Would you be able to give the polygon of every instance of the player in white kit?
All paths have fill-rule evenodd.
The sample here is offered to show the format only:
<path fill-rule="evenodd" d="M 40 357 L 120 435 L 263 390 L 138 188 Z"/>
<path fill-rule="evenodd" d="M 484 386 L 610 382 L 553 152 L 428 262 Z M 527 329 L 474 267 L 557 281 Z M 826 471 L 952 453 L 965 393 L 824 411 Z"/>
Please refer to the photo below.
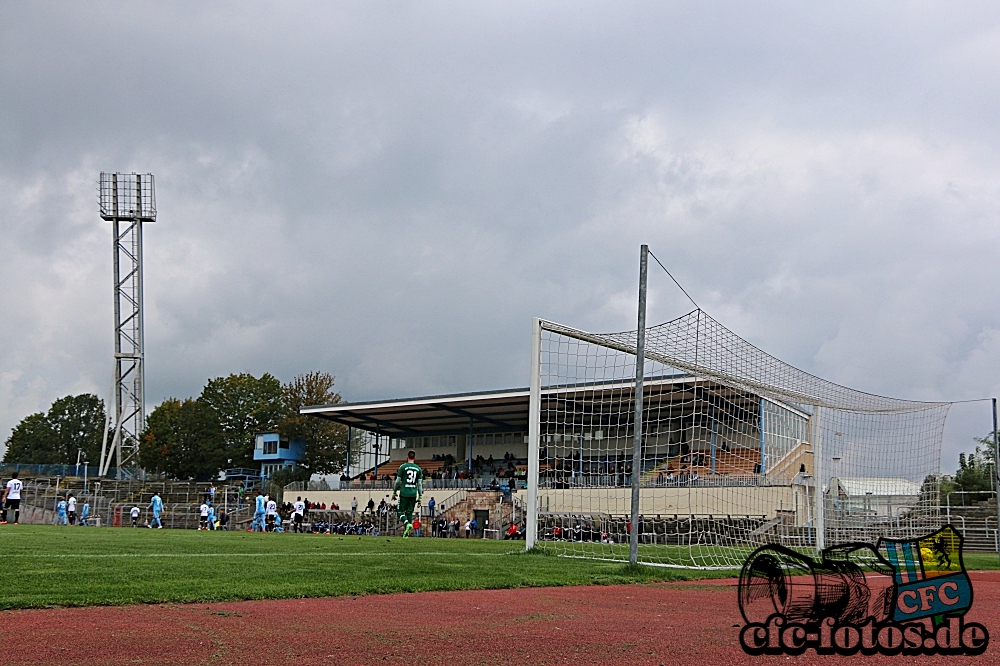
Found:
<path fill-rule="evenodd" d="M 23 482 L 18 479 L 18 474 L 16 471 L 12 473 L 12 478 L 7 482 L 3 496 L 3 501 L 4 509 L 1 524 L 7 524 L 8 520 L 8 510 L 14 509 L 14 518 L 13 523 L 17 526 L 19 519 L 20 493 L 23 487 Z"/>

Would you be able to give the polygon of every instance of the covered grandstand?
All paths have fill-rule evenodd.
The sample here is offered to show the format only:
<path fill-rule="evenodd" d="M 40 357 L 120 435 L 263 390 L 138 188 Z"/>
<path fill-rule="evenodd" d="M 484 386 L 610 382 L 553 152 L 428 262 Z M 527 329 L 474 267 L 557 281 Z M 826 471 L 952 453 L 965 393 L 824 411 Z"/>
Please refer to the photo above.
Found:
<path fill-rule="evenodd" d="M 641 510 L 649 514 L 712 515 L 739 513 L 764 522 L 779 514 L 792 524 L 808 523 L 813 451 L 808 441 L 809 415 L 787 404 L 685 374 L 655 377 L 644 384 L 645 419 L 641 484 L 645 487 Z M 528 459 L 529 389 L 514 389 L 306 407 L 300 411 L 369 433 L 388 449 L 388 459 L 378 467 L 379 483 L 371 488 L 389 488 L 388 480 L 411 448 L 431 478 L 427 487 L 441 491 L 502 486 L 523 499 Z M 539 506 L 544 513 L 558 513 L 572 509 L 576 488 L 601 493 L 606 514 L 627 515 L 632 474 L 631 449 L 634 386 L 631 382 L 590 383 L 544 389 L 541 410 L 561 425 L 540 435 Z M 739 506 L 732 505 L 733 489 L 759 487 L 778 492 L 742 493 Z M 332 501 L 349 501 L 348 493 L 330 493 Z M 366 489 L 370 481 L 353 481 L 351 490 Z"/>

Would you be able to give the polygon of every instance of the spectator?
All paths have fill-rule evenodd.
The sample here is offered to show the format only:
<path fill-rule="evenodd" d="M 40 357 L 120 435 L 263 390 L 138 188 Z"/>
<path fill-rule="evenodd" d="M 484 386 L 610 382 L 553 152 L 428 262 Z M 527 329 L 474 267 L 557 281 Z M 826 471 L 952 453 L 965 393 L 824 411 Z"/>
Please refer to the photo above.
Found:
<path fill-rule="evenodd" d="M 356 521 L 356 519 L 358 504 L 356 497 L 353 496 L 351 504 L 351 517 L 352 521 Z"/>
<path fill-rule="evenodd" d="M 245 486 L 241 483 L 237 488 L 238 508 L 242 508 L 245 500 Z"/>
<path fill-rule="evenodd" d="M 465 537 L 466 539 L 470 538 L 470 537 L 472 530 L 472 520 L 470 520 L 465 523 L 464 527 L 465 531 Z"/>
<path fill-rule="evenodd" d="M 413 534 L 416 538 L 421 536 L 421 530 L 422 524 L 418 515 L 414 520 L 412 524 Z"/>
<path fill-rule="evenodd" d="M 473 518 L 470 522 L 472 533 L 474 537 L 477 533 L 477 530 L 478 526 L 477 522 L 475 518 Z"/>
<path fill-rule="evenodd" d="M 374 515 L 375 504 L 373 498 L 370 497 L 368 502 L 367 505 L 367 513 L 371 515 Z"/>
<path fill-rule="evenodd" d="M 433 519 L 435 515 L 435 511 L 436 503 L 433 495 L 428 502 L 428 506 L 429 516 Z"/>
<path fill-rule="evenodd" d="M 222 510 L 219 515 L 219 529 L 222 530 L 228 531 L 229 515 L 225 510 Z"/>

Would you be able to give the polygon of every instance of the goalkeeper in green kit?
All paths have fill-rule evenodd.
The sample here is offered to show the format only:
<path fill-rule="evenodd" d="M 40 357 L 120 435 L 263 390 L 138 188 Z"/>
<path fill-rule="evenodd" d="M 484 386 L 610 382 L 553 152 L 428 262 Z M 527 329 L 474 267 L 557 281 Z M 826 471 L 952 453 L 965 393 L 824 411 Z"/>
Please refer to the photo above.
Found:
<path fill-rule="evenodd" d="M 406 525 L 402 536 L 407 538 L 412 530 L 413 514 L 418 501 L 422 498 L 422 487 L 423 471 L 421 467 L 415 463 L 415 452 L 411 450 L 407 454 L 407 461 L 399 467 L 393 491 L 392 500 L 395 501 L 399 493 L 399 502 L 397 512 L 399 517 Z"/>

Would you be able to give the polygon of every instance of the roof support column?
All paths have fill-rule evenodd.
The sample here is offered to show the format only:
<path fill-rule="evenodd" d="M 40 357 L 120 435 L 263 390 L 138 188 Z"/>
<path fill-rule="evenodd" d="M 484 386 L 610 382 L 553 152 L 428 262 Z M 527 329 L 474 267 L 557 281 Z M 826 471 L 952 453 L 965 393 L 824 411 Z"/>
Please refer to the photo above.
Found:
<path fill-rule="evenodd" d="M 471 416 L 469 419 L 469 432 L 467 446 L 467 467 L 470 478 L 473 476 L 473 458 L 474 426 L 474 420 Z"/>

